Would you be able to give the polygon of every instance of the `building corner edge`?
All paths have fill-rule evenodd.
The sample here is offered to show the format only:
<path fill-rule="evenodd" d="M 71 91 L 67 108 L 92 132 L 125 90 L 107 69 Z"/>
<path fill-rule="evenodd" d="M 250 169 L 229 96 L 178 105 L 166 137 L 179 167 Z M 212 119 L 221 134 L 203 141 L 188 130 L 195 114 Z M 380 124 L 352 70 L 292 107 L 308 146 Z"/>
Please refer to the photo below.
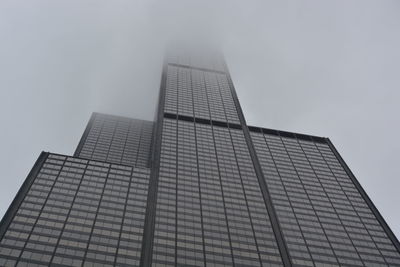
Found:
<path fill-rule="evenodd" d="M 50 153 L 42 151 L 28 174 L 10 205 L 4 215 L 0 223 L 0 240 L 2 240 L 5 233 L 8 227 L 17 211 L 25 196 L 32 184 L 49 154 Z"/>

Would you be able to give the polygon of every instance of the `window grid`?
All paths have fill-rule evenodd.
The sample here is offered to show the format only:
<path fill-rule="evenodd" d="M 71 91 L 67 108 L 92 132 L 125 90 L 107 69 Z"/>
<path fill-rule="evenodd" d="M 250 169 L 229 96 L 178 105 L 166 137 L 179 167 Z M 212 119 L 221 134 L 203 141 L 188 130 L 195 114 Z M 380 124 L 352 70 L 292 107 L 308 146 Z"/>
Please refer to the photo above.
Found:
<path fill-rule="evenodd" d="M 178 67 L 174 65 L 167 65 L 167 76 L 165 98 L 164 112 L 192 117 L 208 119 L 238 124 L 240 124 L 236 108 L 227 77 L 227 74 L 223 74 L 215 72 L 204 71 L 185 67 Z"/>
<path fill-rule="evenodd" d="M 83 158 L 109 162 L 119 164 L 141 167 L 149 167 L 149 162 L 151 151 L 152 132 L 154 123 L 145 121 L 109 115 L 95 113 L 91 126 L 80 151 L 77 151 L 76 156 Z"/>
<path fill-rule="evenodd" d="M 371 236 L 375 243 L 375 247 L 383 257 L 387 264 L 392 265 L 400 264 L 400 256 L 382 228 L 379 224 L 372 212 L 366 204 L 362 197 L 357 190 L 347 174 L 328 145 L 315 143 L 314 146 L 316 149 L 318 160 L 314 158 L 314 161 L 318 161 L 324 167 L 328 167 L 325 170 L 329 172 L 338 186 L 350 205 L 346 206 L 351 208 L 352 212 L 361 218 L 362 223 L 367 232 Z M 371 249 L 367 249 L 364 247 L 359 247 L 360 253 L 371 253 Z M 362 203 L 362 207 L 356 207 L 357 203 Z M 351 196 L 357 197 L 357 201 L 355 202 L 355 198 L 351 198 Z"/>
<path fill-rule="evenodd" d="M 212 266 L 216 265 L 227 266 L 282 266 L 282 262 L 262 196 L 243 134 L 240 130 L 236 130 L 191 122 L 175 120 L 164 118 L 157 200 L 152 266 L 173 266 L 177 265 L 192 266 Z M 210 146 L 210 142 L 214 143 L 214 147 Z"/>
<path fill-rule="evenodd" d="M 127 264 L 131 266 L 139 266 L 140 250 L 142 242 L 142 232 L 146 207 L 149 170 L 141 168 L 133 168 L 128 166 L 111 164 L 53 154 L 49 154 L 17 211 L 0 243 L 0 265 L 5 266 L 23 266 L 36 264 L 40 266 L 47 266 L 53 263 L 66 266 L 123 266 Z M 128 190 L 133 193 L 128 195 Z M 88 251 L 85 257 L 86 247 Z"/>
<path fill-rule="evenodd" d="M 292 260 L 295 265 L 308 266 L 313 266 L 319 262 L 334 266 L 342 265 L 363 266 L 390 266 L 399 264 L 399 256 L 394 247 L 352 182 L 343 168 L 327 144 L 274 135 L 251 132 L 252 137 L 271 195 Z M 329 245 L 337 262 L 326 262 L 327 244 Z M 383 242 L 379 248 L 379 241 Z M 323 259 L 317 255 L 324 255 Z"/>

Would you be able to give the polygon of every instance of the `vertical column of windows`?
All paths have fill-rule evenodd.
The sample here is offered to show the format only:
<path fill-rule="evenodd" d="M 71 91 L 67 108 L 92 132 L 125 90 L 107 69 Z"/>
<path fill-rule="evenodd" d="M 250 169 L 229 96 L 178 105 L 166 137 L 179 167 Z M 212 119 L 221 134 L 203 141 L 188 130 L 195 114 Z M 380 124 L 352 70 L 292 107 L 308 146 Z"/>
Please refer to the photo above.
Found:
<path fill-rule="evenodd" d="M 73 205 L 71 206 L 69 215 L 64 222 L 64 227 L 53 258 L 52 263 L 68 265 L 69 266 L 81 266 L 84 256 L 85 250 L 89 241 L 97 211 L 98 206 L 104 186 L 108 170 L 109 164 L 99 163 L 92 162 L 87 166 L 74 200 L 68 202 Z M 82 163 L 88 164 L 88 161 Z"/>
<path fill-rule="evenodd" d="M 68 210 L 67 214 L 61 219 L 63 220 L 58 220 L 54 226 L 59 228 L 56 239 L 57 241 L 54 247 L 53 254 L 49 263 L 53 262 L 53 258 L 56 250 L 59 246 L 60 241 L 60 237 L 63 231 L 64 231 L 65 223 L 69 216 L 70 216 L 71 208 L 74 202 L 86 171 L 88 161 L 74 158 L 67 158 L 63 169 L 58 177 L 58 181 L 62 182 L 62 187 L 69 190 L 68 194 L 60 192 L 58 194 L 58 199 L 51 200 L 48 204 L 53 205 L 57 210 L 61 208 Z M 71 265 L 75 264 L 75 267 L 81 263 L 80 259 L 74 259 L 73 256 L 71 260 Z M 48 222 L 41 222 L 43 228 L 49 228 Z M 57 213 L 56 209 L 51 211 L 52 214 Z"/>
<path fill-rule="evenodd" d="M 232 251 L 234 259 L 234 264 L 240 266 L 260 266 L 260 261 L 257 249 L 257 247 L 248 211 L 240 176 L 237 165 L 228 128 L 214 127 L 215 142 L 221 179 L 227 216 L 231 241 Z"/>
<path fill-rule="evenodd" d="M 115 163 L 121 163 L 124 152 L 124 149 L 126 145 L 126 142 L 129 130 L 130 122 L 130 120 L 126 119 L 119 119 L 115 127 L 115 131 L 111 140 L 110 141 L 110 147 L 108 152 L 106 161 L 108 162 Z"/>
<path fill-rule="evenodd" d="M 193 96 L 194 102 L 193 100 L 194 110 L 194 116 L 197 118 L 203 118 L 210 119 L 210 113 L 208 108 L 208 104 L 205 85 L 204 78 L 204 72 L 197 70 L 194 69 L 191 71 L 192 75 L 192 80 Z"/>
<path fill-rule="evenodd" d="M 175 120 L 164 119 L 163 125 L 161 150 L 160 157 L 160 164 L 157 194 L 157 201 L 155 222 L 154 239 L 152 262 L 152 266 L 156 267 L 163 266 L 175 266 L 176 236 L 176 205 L 177 183 L 177 142 L 176 138 L 177 124 Z"/>
<path fill-rule="evenodd" d="M 148 169 L 140 168 L 134 168 L 130 179 L 128 192 L 125 204 L 125 209 L 123 215 L 123 220 L 121 225 L 115 264 L 115 266 L 140 266 L 140 254 L 142 242 L 144 224 L 146 209 L 146 205 L 148 189 L 149 177 L 150 174 Z M 122 184 L 126 184 L 125 179 Z"/>
<path fill-rule="evenodd" d="M 203 244 L 201 219 L 200 196 L 198 181 L 197 158 L 196 149 L 194 124 L 190 122 L 178 121 L 177 137 L 178 139 L 177 168 L 177 249 L 177 265 L 182 266 L 204 266 Z"/>
<path fill-rule="evenodd" d="M 222 191 L 222 187 L 219 175 L 216 153 L 214 148 L 213 133 L 210 125 L 196 124 L 196 135 L 198 156 L 199 176 L 200 182 L 201 200 L 203 221 L 205 260 L 205 266 L 233 266 L 229 234 L 228 230 Z"/>
<path fill-rule="evenodd" d="M 99 265 L 106 266 L 113 266 L 121 227 L 122 223 L 125 205 L 129 182 L 131 175 L 131 168 L 125 169 L 116 165 L 111 165 L 102 194 L 93 226 L 91 236 L 88 243 L 84 266 L 95 266 Z"/>
<path fill-rule="evenodd" d="M 302 182 L 302 180 L 293 163 L 290 153 L 282 140 L 282 138 L 274 136 L 265 136 L 268 143 L 271 137 L 275 142 L 269 144 L 271 151 L 272 157 L 275 158 L 275 162 L 292 206 L 297 218 L 297 221 L 307 245 L 312 258 L 315 265 L 325 263 L 333 266 L 337 266 L 337 259 L 328 241 L 324 231 L 308 195 L 307 189 Z"/>
<path fill-rule="evenodd" d="M 139 147 L 137 150 L 137 153 L 136 162 L 135 166 L 142 167 L 149 167 L 149 162 L 151 155 L 151 151 L 153 128 L 153 123 L 147 122 L 142 122 Z"/>
<path fill-rule="evenodd" d="M 94 147 L 93 153 L 90 159 L 102 161 L 106 161 L 111 145 L 112 140 L 114 135 L 117 124 L 117 120 L 104 120 L 100 135 L 98 137 L 95 148 Z"/>
<path fill-rule="evenodd" d="M 209 105 L 211 119 L 213 120 L 220 121 L 226 121 L 226 118 L 224 109 L 221 97 L 219 90 L 218 84 L 215 73 L 204 72 L 204 76 L 206 91 L 207 96 Z"/>
<path fill-rule="evenodd" d="M 122 158 L 120 162 L 116 162 L 112 161 L 114 163 L 120 163 L 128 165 L 141 166 L 147 166 L 145 165 L 139 165 L 137 161 L 138 155 L 138 151 L 140 144 L 141 134 L 143 121 L 136 121 L 136 120 L 130 122 L 128 128 L 128 132 L 126 136 L 125 142 L 123 146 L 122 152 L 123 152 Z"/>
<path fill-rule="evenodd" d="M 63 166 L 51 166 L 58 170 L 58 174 L 54 172 L 55 177 L 55 181 L 49 191 L 42 191 L 43 194 L 48 194 L 47 198 L 39 214 L 35 214 L 36 222 L 34 225 L 23 250 L 19 257 L 19 260 L 17 266 L 28 266 L 28 263 L 33 262 L 40 264 L 48 264 L 50 261 L 57 242 L 58 236 L 61 231 L 62 223 L 67 217 L 69 209 L 65 206 L 57 207 L 53 205 L 58 200 L 72 201 L 77 185 L 78 184 L 72 184 L 66 183 L 61 177 L 68 177 L 67 171 L 68 167 L 65 167 L 65 156 Z M 49 219 L 53 220 L 52 225 L 53 227 L 51 231 L 47 231 L 48 226 L 42 222 L 49 220 Z M 37 189 L 35 184 L 32 186 L 33 190 Z"/>
<path fill-rule="evenodd" d="M 279 157 L 277 153 L 281 152 L 281 148 L 276 148 L 275 143 L 279 145 L 279 138 L 273 139 L 265 140 L 263 134 L 252 132 L 252 139 L 263 171 L 265 175 L 266 181 L 279 221 L 285 240 L 290 252 L 291 260 L 294 266 L 315 266 L 299 223 L 298 218 L 285 187 L 285 183 L 278 169 L 277 161 L 279 161 Z M 275 151 L 275 156 L 272 155 L 272 151 Z"/>
<path fill-rule="evenodd" d="M 178 97 L 177 99 L 178 93 L 178 68 L 173 66 L 168 66 L 167 69 L 166 85 L 165 90 L 165 96 L 164 111 L 170 113 L 177 114 L 178 110 Z"/>
<path fill-rule="evenodd" d="M 79 151 L 79 156 L 85 158 L 91 158 L 95 149 L 97 142 L 101 132 L 105 118 L 96 114 L 94 119 L 93 123 L 86 138 L 82 148 L 80 152 Z"/>
<path fill-rule="evenodd" d="M 283 266 L 281 257 L 272 228 L 268 214 L 256 176 L 253 163 L 251 159 L 245 139 L 242 131 L 236 130 L 230 130 L 231 135 L 236 157 L 245 194 L 251 220 L 262 264 L 262 266 Z"/>
<path fill-rule="evenodd" d="M 238 117 L 238 114 L 235 103 L 234 103 L 230 87 L 227 79 L 227 75 L 225 74 L 216 74 L 216 78 L 218 82 L 219 92 L 220 90 L 221 97 L 225 111 L 226 116 L 226 120 L 231 123 L 241 124 Z"/>
<path fill-rule="evenodd" d="M 190 74 L 191 70 L 186 68 L 178 68 L 178 83 L 177 81 L 178 89 L 177 87 L 178 93 L 178 114 L 193 117 L 193 103 L 192 92 L 191 79 Z"/>

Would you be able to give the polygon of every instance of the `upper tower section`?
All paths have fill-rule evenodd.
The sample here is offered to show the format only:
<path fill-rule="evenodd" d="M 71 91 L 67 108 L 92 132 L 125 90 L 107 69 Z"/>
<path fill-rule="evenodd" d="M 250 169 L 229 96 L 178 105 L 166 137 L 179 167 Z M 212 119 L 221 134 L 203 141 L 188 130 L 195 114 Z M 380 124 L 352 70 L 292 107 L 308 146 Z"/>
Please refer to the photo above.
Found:
<path fill-rule="evenodd" d="M 229 84 L 229 74 L 222 56 L 219 52 L 209 49 L 181 48 L 175 47 L 168 50 L 165 65 L 166 76 L 165 97 L 164 113 L 180 116 L 187 116 L 196 119 L 205 119 L 209 120 L 235 124 L 240 124 L 236 107 Z"/>
<path fill-rule="evenodd" d="M 101 161 L 105 161 L 110 163 L 121 164 L 138 167 L 143 167 L 148 168 L 150 165 L 152 136 L 154 124 L 153 122 L 105 114 L 93 113 L 79 144 L 74 154 L 75 157 Z"/>

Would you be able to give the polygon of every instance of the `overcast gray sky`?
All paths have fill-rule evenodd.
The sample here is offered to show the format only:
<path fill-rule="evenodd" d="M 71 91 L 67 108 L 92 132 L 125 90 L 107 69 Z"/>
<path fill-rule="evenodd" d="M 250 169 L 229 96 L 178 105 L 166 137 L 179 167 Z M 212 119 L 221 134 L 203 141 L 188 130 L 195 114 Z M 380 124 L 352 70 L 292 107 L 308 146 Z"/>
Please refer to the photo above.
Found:
<path fill-rule="evenodd" d="M 400 104 L 400 1 L 347 1 L 265 1 L 250 1 L 139 0 L 87 0 L 50 0 L 14 1 L 2 0 L 0 6 L 0 166 L 1 173 L 0 202 L 0 217 L 4 213 L 42 150 L 72 155 L 91 113 L 95 111 L 153 120 L 161 73 L 161 64 L 165 43 L 179 39 L 209 40 L 222 47 L 249 126 L 254 125 L 330 137 L 396 235 L 400 237 L 400 178 Z"/>

